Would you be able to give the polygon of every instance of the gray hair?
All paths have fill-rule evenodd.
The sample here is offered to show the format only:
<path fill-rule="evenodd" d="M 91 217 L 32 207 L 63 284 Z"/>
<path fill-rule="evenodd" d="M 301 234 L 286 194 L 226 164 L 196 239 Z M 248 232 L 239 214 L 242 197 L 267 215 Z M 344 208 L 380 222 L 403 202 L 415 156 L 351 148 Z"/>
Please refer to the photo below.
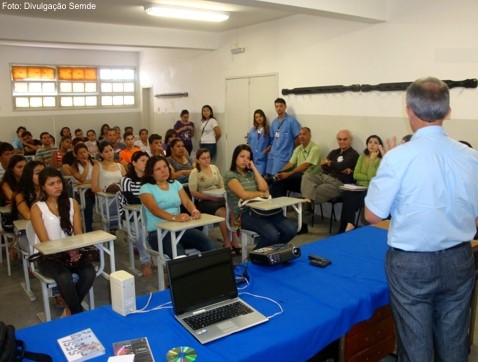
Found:
<path fill-rule="evenodd" d="M 439 120 L 443 120 L 447 115 L 449 111 L 449 90 L 447 85 L 442 81 L 434 77 L 420 78 L 414 82 L 407 88 L 406 97 L 406 104 L 421 121 L 432 122 Z"/>

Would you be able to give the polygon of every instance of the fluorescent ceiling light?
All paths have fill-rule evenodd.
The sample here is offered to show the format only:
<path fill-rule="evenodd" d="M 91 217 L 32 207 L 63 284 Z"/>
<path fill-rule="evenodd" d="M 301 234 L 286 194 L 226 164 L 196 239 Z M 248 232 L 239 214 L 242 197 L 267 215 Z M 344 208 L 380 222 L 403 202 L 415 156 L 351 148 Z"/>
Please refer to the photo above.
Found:
<path fill-rule="evenodd" d="M 175 6 L 155 5 L 145 5 L 144 8 L 148 15 L 181 19 L 200 21 L 219 22 L 226 21 L 229 17 L 228 13 L 209 10 L 186 7 Z"/>

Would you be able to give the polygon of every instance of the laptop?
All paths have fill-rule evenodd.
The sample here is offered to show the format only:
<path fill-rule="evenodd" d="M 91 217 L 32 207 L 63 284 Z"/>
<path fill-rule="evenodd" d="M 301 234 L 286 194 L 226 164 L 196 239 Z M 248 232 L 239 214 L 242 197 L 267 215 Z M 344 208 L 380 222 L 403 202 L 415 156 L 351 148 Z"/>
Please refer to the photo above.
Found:
<path fill-rule="evenodd" d="M 172 260 L 167 263 L 168 275 L 172 302 L 176 319 L 196 338 L 203 344 L 210 342 L 237 332 L 268 321 L 266 317 L 238 297 L 233 263 L 229 248 L 221 248 L 196 255 Z"/>

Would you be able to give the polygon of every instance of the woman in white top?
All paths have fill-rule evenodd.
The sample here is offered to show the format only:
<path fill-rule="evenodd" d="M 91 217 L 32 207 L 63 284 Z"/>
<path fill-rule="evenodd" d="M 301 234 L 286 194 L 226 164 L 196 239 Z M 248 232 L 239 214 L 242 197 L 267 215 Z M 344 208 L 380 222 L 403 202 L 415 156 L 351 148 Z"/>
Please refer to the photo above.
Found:
<path fill-rule="evenodd" d="M 39 182 L 41 190 L 41 199 L 34 204 L 31 210 L 31 221 L 39 242 L 45 242 L 55 240 L 82 233 L 81 226 L 80 208 L 76 200 L 69 198 L 65 182 L 59 170 L 49 167 L 41 171 L 39 175 Z M 79 313 L 83 311 L 81 303 L 94 282 L 96 275 L 94 265 L 82 259 L 81 250 L 75 249 L 69 251 L 48 256 L 42 256 L 39 260 L 39 270 L 56 281 L 60 294 L 64 299 L 67 306 L 63 314 L 64 316 Z M 78 281 L 74 284 L 72 276 L 73 273 L 78 275 Z"/>
<path fill-rule="evenodd" d="M 200 148 L 205 148 L 210 151 L 211 159 L 214 159 L 217 149 L 217 142 L 221 136 L 221 131 L 215 118 L 214 117 L 212 107 L 208 105 L 204 105 L 202 108 L 201 131 L 200 142 Z"/>
<path fill-rule="evenodd" d="M 102 160 L 98 162 L 93 166 L 92 177 L 91 179 L 92 183 L 92 192 L 104 192 L 111 184 L 119 184 L 122 178 L 126 173 L 126 172 L 122 164 L 114 162 L 114 150 L 112 145 L 107 141 L 102 141 L 99 146 L 99 150 Z"/>

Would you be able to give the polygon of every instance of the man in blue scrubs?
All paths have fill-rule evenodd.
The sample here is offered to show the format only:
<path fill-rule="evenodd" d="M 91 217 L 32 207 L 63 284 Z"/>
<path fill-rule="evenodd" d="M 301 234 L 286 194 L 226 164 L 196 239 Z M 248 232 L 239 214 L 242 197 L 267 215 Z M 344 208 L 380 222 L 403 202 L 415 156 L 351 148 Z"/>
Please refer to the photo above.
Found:
<path fill-rule="evenodd" d="M 398 361 L 405 361 L 446 361 L 468 361 L 468 330 L 471 298 L 474 282 L 474 265 L 470 242 L 476 231 L 478 214 L 478 152 L 448 137 L 441 125 L 450 113 L 448 85 L 438 79 L 431 77 L 417 80 L 408 87 L 406 98 L 406 110 L 414 136 L 410 141 L 387 152 L 383 158 L 376 176 L 371 181 L 365 201 L 366 206 L 365 217 L 370 223 L 375 223 L 391 215 L 386 262 L 386 271 L 390 295 L 390 301 L 398 332 Z"/>
<path fill-rule="evenodd" d="M 274 119 L 270 127 L 270 133 L 272 140 L 272 146 L 270 151 L 268 154 L 267 171 L 266 173 L 271 176 L 277 174 L 289 160 L 291 158 L 294 148 L 299 145 L 298 136 L 301 127 L 298 121 L 286 113 L 287 106 L 285 100 L 281 98 L 277 98 L 274 103 L 278 117 Z"/>

